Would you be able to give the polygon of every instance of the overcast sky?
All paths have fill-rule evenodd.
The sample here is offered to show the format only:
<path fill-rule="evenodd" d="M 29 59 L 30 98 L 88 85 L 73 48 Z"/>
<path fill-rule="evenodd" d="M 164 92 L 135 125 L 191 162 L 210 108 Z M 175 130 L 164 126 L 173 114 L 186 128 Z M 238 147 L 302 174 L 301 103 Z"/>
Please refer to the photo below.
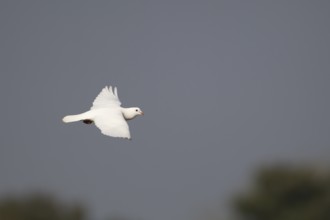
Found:
<path fill-rule="evenodd" d="M 0 96 L 1 100 L 0 195 L 38 191 L 49 192 L 61 198 L 84 201 L 91 212 L 92 219 L 102 220 L 114 212 L 147 220 L 187 220 L 209 205 L 225 203 L 232 193 L 244 188 L 254 170 L 264 163 L 280 162 L 327 165 L 330 154 L 330 100 L 330 1 L 74 1 L 1 1 L 0 3 Z M 123 106 L 139 106 L 146 114 L 129 122 L 133 141 L 112 138 L 102 135 L 97 128 L 80 123 L 64 124 L 61 120 L 63 116 L 87 111 L 97 95 L 105 85 L 117 86 Z"/>

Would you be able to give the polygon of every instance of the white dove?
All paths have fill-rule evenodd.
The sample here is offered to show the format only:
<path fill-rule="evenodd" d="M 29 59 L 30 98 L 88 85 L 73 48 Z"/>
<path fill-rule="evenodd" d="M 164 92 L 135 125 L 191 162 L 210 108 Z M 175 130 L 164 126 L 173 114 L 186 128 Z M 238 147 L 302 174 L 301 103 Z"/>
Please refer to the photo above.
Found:
<path fill-rule="evenodd" d="M 80 121 L 82 121 L 87 124 L 90 124 L 94 122 L 97 127 L 101 130 L 102 134 L 109 136 L 116 137 L 131 139 L 129 127 L 126 121 L 134 118 L 139 115 L 144 115 L 140 108 L 136 107 L 126 108 L 121 107 L 121 103 L 118 97 L 117 89 L 115 86 L 113 91 L 111 86 L 105 86 L 99 94 L 95 99 L 91 108 L 89 111 L 76 115 L 71 115 L 65 116 L 62 120 L 66 123 Z"/>

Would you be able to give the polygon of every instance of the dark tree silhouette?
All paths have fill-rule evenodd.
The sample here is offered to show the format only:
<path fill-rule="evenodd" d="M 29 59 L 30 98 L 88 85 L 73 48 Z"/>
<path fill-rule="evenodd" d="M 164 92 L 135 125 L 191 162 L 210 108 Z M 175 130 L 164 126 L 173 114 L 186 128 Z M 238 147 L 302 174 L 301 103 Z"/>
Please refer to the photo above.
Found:
<path fill-rule="evenodd" d="M 85 220 L 85 212 L 82 206 L 78 205 L 69 205 L 61 203 L 53 198 L 49 196 L 43 195 L 33 195 L 21 198 L 9 196 L 0 200 L 0 219 L 3 220 Z"/>
<path fill-rule="evenodd" d="M 330 220 L 330 177 L 329 173 L 320 172 L 316 172 L 310 169 L 302 168 L 296 168 L 280 167 L 270 167 L 260 171 L 257 175 L 255 180 L 254 187 L 246 194 L 237 197 L 234 203 L 234 208 L 240 218 L 244 220 Z"/>

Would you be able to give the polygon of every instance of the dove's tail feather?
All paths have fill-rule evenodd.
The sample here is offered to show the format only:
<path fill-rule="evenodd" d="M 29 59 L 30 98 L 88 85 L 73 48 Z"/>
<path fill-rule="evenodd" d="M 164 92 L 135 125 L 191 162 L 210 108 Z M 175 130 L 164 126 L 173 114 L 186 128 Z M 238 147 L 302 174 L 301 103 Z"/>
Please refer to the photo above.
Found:
<path fill-rule="evenodd" d="M 83 120 L 80 116 L 81 115 L 67 115 L 69 116 L 65 116 L 62 120 L 63 120 L 63 122 L 67 123 L 74 122 L 78 121 Z"/>
<path fill-rule="evenodd" d="M 73 122 L 84 120 L 89 120 L 91 119 L 91 115 L 90 112 L 86 112 L 81 114 L 75 115 L 70 115 L 66 116 L 62 119 L 64 123 L 68 123 Z"/>

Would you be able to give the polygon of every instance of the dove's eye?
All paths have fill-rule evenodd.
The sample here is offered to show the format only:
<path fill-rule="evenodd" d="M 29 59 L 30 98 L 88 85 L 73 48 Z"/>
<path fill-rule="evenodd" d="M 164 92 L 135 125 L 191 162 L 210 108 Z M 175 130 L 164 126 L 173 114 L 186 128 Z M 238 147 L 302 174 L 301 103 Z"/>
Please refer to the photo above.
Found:
<path fill-rule="evenodd" d="M 138 112 L 138 109 L 136 109 L 136 112 Z"/>

